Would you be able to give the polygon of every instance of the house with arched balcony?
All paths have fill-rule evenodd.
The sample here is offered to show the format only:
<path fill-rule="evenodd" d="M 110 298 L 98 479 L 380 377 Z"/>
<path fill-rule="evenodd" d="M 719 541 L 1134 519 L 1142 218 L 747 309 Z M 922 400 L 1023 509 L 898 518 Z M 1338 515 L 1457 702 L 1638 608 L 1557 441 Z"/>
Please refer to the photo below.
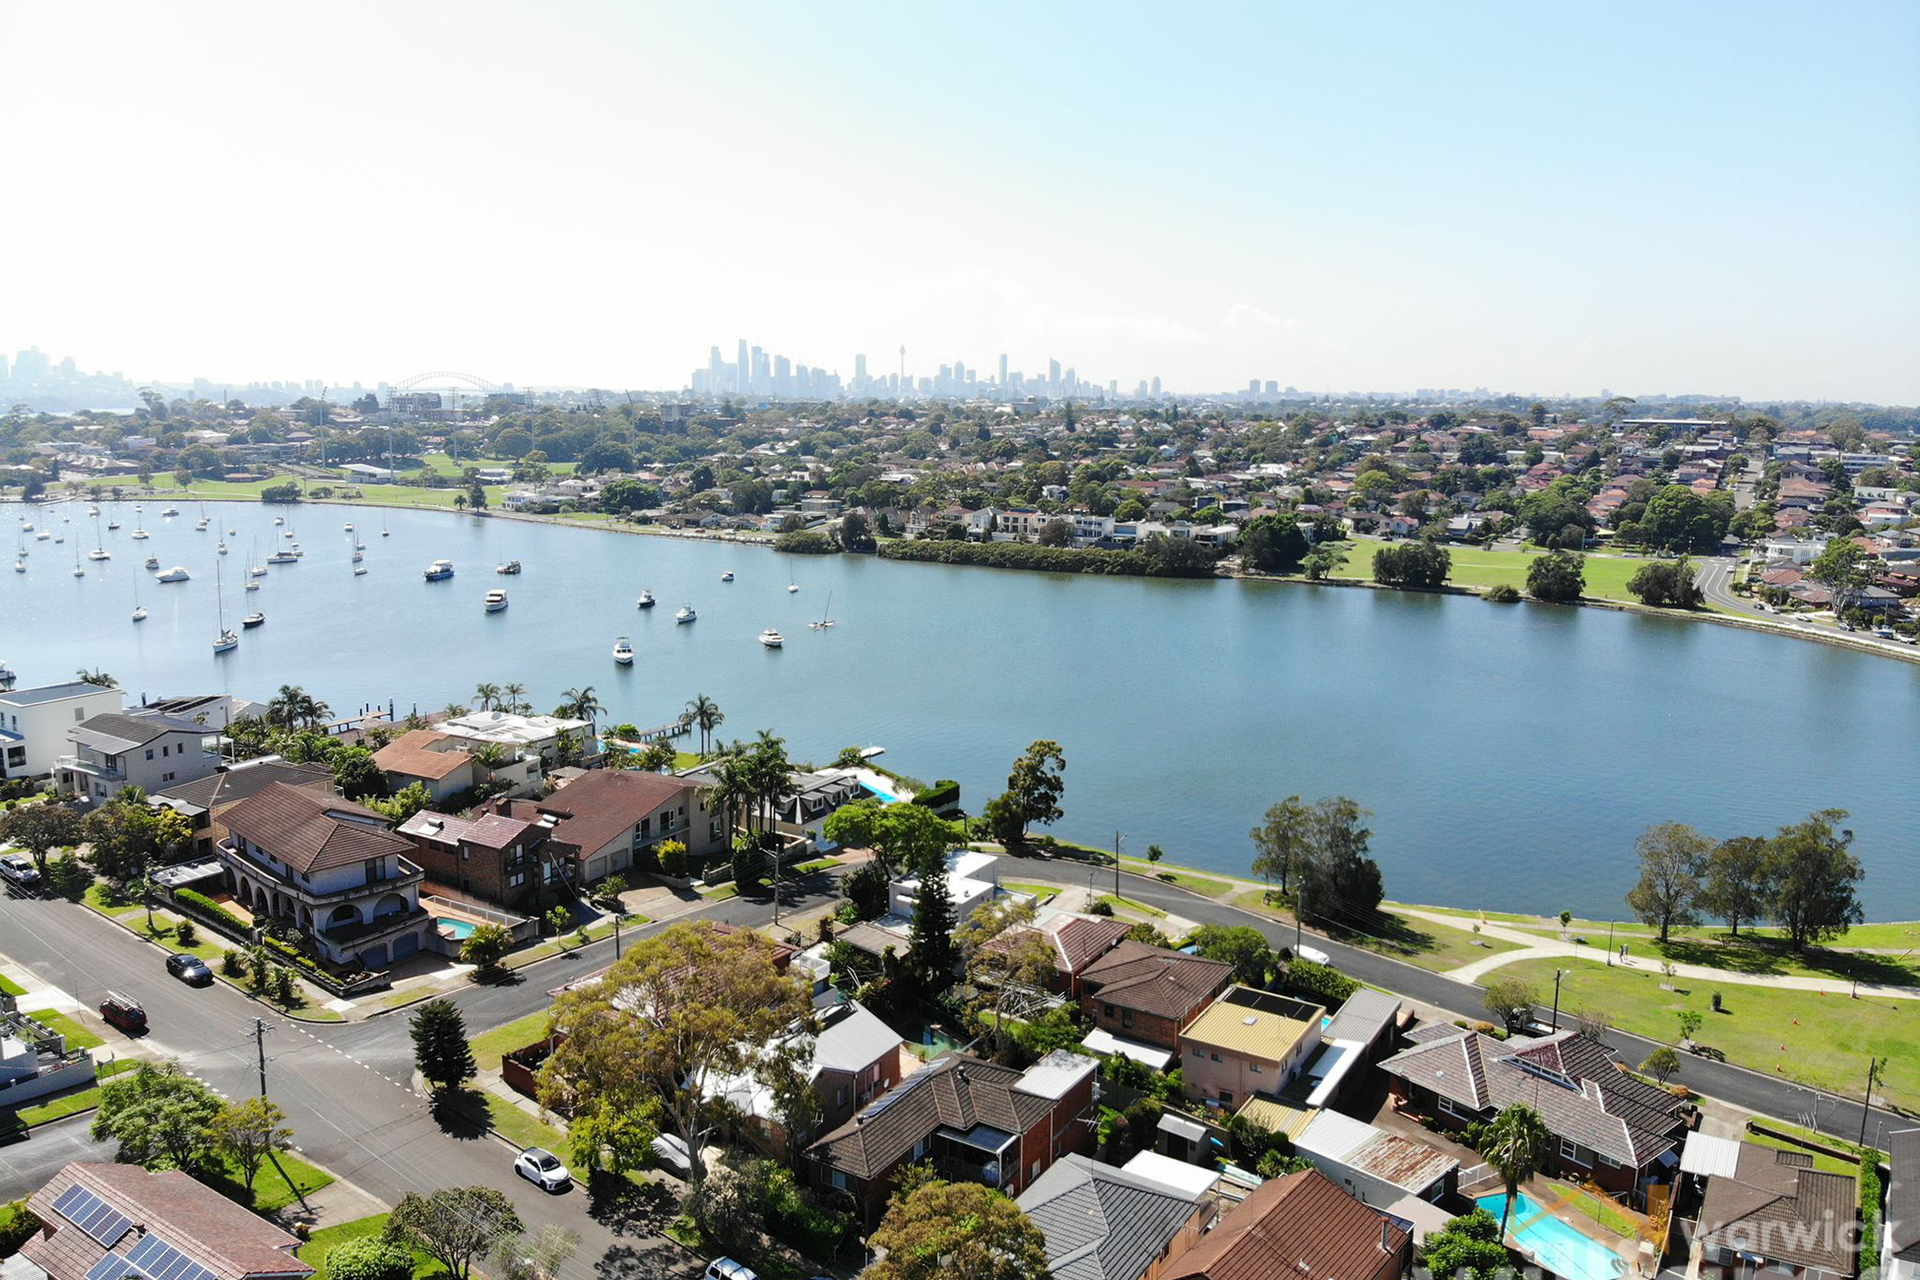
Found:
<path fill-rule="evenodd" d="M 286 920 L 316 956 L 334 965 L 378 970 L 425 949 L 432 922 L 417 900 L 423 870 L 404 855 L 414 851 L 411 842 L 391 831 L 383 815 L 335 796 L 274 782 L 229 809 L 222 819 L 229 835 L 216 846 L 236 899 L 260 922 Z"/>

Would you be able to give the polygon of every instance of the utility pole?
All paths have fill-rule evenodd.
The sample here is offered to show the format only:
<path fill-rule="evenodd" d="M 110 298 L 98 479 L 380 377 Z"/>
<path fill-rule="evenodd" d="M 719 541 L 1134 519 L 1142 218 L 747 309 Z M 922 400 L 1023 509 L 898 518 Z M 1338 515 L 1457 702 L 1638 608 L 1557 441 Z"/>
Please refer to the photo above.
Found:
<path fill-rule="evenodd" d="M 1117 900 L 1122 897 L 1121 886 L 1121 834 L 1116 830 L 1114 843 L 1115 887 L 1114 893 Z"/>
<path fill-rule="evenodd" d="M 1554 1031 L 1558 1031 L 1558 1011 L 1561 983 L 1567 972 L 1556 968 L 1554 975 L 1554 998 L 1551 1024 Z"/>
<path fill-rule="evenodd" d="M 1871 1095 L 1878 1071 L 1885 1060 L 1878 1058 L 1870 1058 L 1866 1092 L 1864 1097 L 1859 1139 L 1857 1145 L 1864 1148 L 1867 1124 L 1871 1109 Z"/>
<path fill-rule="evenodd" d="M 620 909 L 616 908 L 614 915 L 614 938 L 616 946 L 616 960 L 621 957 L 621 941 L 620 937 L 621 919 Z"/>
<path fill-rule="evenodd" d="M 264 1050 L 264 1037 L 269 1027 L 262 1018 L 256 1016 L 253 1020 L 258 1059 L 258 1072 L 260 1096 L 264 1101 L 267 1097 L 266 1068 L 266 1058 Z M 266 1153 L 269 1160 L 285 1182 L 295 1193 L 303 1209 L 311 1212 L 310 1206 L 306 1200 L 304 1194 L 292 1178 L 288 1177 L 279 1163 L 270 1141 Z"/>
<path fill-rule="evenodd" d="M 1302 941 L 1302 919 L 1304 912 L 1304 901 L 1305 895 L 1304 880 L 1295 893 L 1294 911 L 1296 928 L 1294 955 L 1298 957 Z"/>
<path fill-rule="evenodd" d="M 1609 926 L 1609 940 L 1607 948 L 1606 959 L 1607 967 L 1612 967 L 1614 954 L 1613 945 L 1615 922 L 1610 919 Z"/>

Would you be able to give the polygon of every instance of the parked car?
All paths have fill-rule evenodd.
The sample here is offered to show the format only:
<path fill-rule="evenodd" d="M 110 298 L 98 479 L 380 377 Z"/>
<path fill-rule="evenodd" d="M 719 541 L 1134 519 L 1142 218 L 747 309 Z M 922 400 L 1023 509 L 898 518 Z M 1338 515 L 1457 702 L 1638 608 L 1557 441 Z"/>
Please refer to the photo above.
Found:
<path fill-rule="evenodd" d="M 15 852 L 0 853 L 0 875 L 12 882 L 23 887 L 33 887 L 40 881 L 40 875 L 31 858 L 26 854 Z"/>
<path fill-rule="evenodd" d="M 672 1134 L 663 1134 L 654 1139 L 651 1146 L 656 1161 L 660 1167 L 684 1179 L 689 1178 L 691 1171 L 690 1153 L 684 1140 Z"/>
<path fill-rule="evenodd" d="M 537 1147 L 529 1147 L 520 1153 L 514 1164 L 514 1172 L 550 1192 L 558 1192 L 571 1184 L 571 1174 L 552 1152 Z"/>
<path fill-rule="evenodd" d="M 727 1257 L 721 1257 L 709 1262 L 703 1276 L 703 1280 L 758 1280 L 757 1273 L 742 1263 Z"/>
<path fill-rule="evenodd" d="M 102 1018 L 111 1025 L 128 1034 L 143 1034 L 148 1028 L 148 1018 L 143 1008 L 135 998 L 111 991 L 98 1008 Z"/>
<path fill-rule="evenodd" d="M 214 976 L 210 968 L 197 956 L 185 953 L 169 955 L 165 963 L 167 971 L 170 975 L 192 986 L 207 986 L 212 984 Z"/>

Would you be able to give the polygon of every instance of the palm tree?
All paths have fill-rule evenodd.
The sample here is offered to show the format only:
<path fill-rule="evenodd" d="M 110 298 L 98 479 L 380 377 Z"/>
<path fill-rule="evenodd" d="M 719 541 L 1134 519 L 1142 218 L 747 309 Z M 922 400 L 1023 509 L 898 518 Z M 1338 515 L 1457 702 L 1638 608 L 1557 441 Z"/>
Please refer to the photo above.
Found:
<path fill-rule="evenodd" d="M 702 693 L 687 704 L 686 710 L 700 730 L 702 754 L 706 754 L 710 748 L 712 731 L 725 721 L 725 716 L 714 700 Z"/>
<path fill-rule="evenodd" d="M 1506 1193 L 1500 1228 L 1504 1240 L 1518 1187 L 1540 1169 L 1548 1152 L 1551 1135 L 1540 1114 L 1525 1104 L 1516 1103 L 1505 1107 L 1487 1126 L 1480 1150 L 1484 1159 L 1502 1178 Z"/>
<path fill-rule="evenodd" d="M 472 749 L 470 753 L 473 762 L 486 770 L 486 782 L 492 784 L 496 770 L 510 759 L 510 753 L 504 744 L 493 741 L 487 741 Z"/>
<path fill-rule="evenodd" d="M 709 798 L 710 809 L 721 814 L 726 844 L 731 847 L 735 836 L 736 812 L 745 806 L 751 795 L 749 766 L 740 743 L 720 747 L 708 770 L 716 780 Z"/>
<path fill-rule="evenodd" d="M 491 710 L 501 695 L 501 686 L 490 682 L 480 682 L 475 689 L 475 696 L 482 711 Z"/>
<path fill-rule="evenodd" d="M 524 714 L 529 705 L 525 700 L 526 688 L 523 684 L 516 682 L 507 682 L 500 687 L 501 705 L 503 709 L 519 714 Z"/>
<path fill-rule="evenodd" d="M 464 510 L 467 505 L 467 497 L 463 494 L 456 494 L 452 501 L 452 505 L 458 510 Z"/>
<path fill-rule="evenodd" d="M 590 685 L 582 689 L 568 689 L 563 692 L 561 704 L 556 710 L 556 714 L 563 717 L 588 721 L 590 726 L 605 708 L 595 694 L 594 687 Z"/>
<path fill-rule="evenodd" d="M 791 777 L 791 766 L 784 749 L 784 740 L 773 735 L 769 729 L 758 732 L 749 763 L 749 776 L 752 796 L 761 815 L 761 829 L 763 833 L 774 829 L 780 802 L 793 795 L 795 790 Z"/>
<path fill-rule="evenodd" d="M 77 677 L 81 682 L 93 686 L 105 688 L 117 688 L 119 683 L 115 677 L 102 670 L 90 670 L 83 668 L 76 672 Z"/>
<path fill-rule="evenodd" d="M 311 727 L 330 717 L 331 709 L 327 704 L 314 698 L 300 686 L 282 685 L 277 694 L 268 704 L 267 722 L 283 728 Z"/>

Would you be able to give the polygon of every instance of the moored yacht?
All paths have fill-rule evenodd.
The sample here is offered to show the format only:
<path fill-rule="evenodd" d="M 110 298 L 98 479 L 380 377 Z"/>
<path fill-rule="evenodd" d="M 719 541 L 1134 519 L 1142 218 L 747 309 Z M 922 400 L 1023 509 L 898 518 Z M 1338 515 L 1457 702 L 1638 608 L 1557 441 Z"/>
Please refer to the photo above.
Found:
<path fill-rule="evenodd" d="M 759 641 L 764 647 L 777 649 L 782 647 L 784 639 L 780 631 L 769 628 L 760 633 Z"/>
<path fill-rule="evenodd" d="M 515 558 L 496 566 L 496 573 L 506 575 L 516 575 L 521 573 L 522 569 L 521 562 Z"/>
<path fill-rule="evenodd" d="M 143 567 L 150 571 L 157 571 L 160 567 L 160 562 L 156 556 L 149 556 L 144 563 Z"/>
<path fill-rule="evenodd" d="M 424 579 L 430 582 L 451 579 L 454 575 L 453 561 L 446 559 L 433 561 L 424 572 Z"/>
<path fill-rule="evenodd" d="M 634 649 L 629 638 L 625 636 L 620 636 L 616 640 L 612 649 L 612 658 L 617 664 L 625 666 L 631 665 L 634 659 Z"/>
<path fill-rule="evenodd" d="M 682 624 L 690 623 L 696 620 L 697 614 L 690 604 L 681 607 L 675 614 L 675 621 Z"/>
<path fill-rule="evenodd" d="M 637 601 L 636 607 L 640 609 L 649 609 L 654 607 L 656 603 L 655 598 L 651 590 L 643 590 Z"/>
<path fill-rule="evenodd" d="M 244 629 L 252 629 L 263 625 L 266 619 L 263 612 L 255 612 L 244 616 L 242 625 Z"/>
<path fill-rule="evenodd" d="M 508 606 L 508 597 L 506 591 L 501 589 L 495 589 L 487 592 L 484 598 L 484 605 L 485 611 L 490 613 L 505 610 Z"/>
<path fill-rule="evenodd" d="M 724 583 L 732 583 L 735 579 L 734 571 L 728 570 L 721 573 L 720 580 Z"/>
<path fill-rule="evenodd" d="M 177 583 L 190 581 L 190 574 L 184 567 L 176 566 L 158 574 L 156 580 L 162 583 Z"/>

